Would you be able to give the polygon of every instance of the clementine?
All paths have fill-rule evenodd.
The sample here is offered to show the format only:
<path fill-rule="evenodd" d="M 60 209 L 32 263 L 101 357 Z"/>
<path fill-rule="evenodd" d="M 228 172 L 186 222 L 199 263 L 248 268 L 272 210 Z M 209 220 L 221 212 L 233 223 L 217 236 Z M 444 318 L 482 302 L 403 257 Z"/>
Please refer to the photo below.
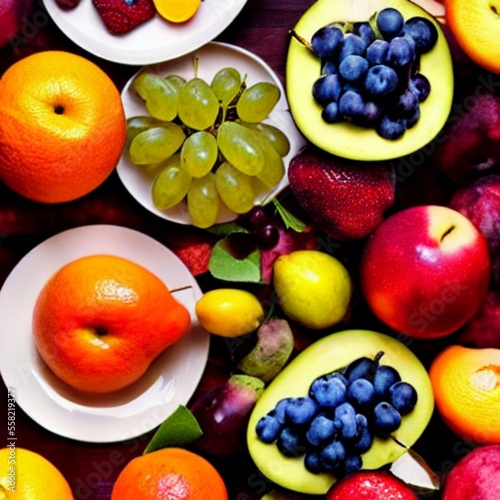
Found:
<path fill-rule="evenodd" d="M 467 56 L 477 64 L 494 73 L 500 74 L 500 37 L 498 36 L 500 20 L 500 3 L 496 0 L 445 0 L 445 20 L 458 44 Z"/>
<path fill-rule="evenodd" d="M 0 498 L 8 500 L 70 500 L 74 498 L 69 484 L 59 469 L 43 456 L 27 449 L 18 447 L 14 448 L 6 447 L 0 450 Z"/>
<path fill-rule="evenodd" d="M 118 161 L 125 143 L 126 129 L 126 120 L 119 92 L 109 76 L 95 64 L 81 56 L 62 51 L 43 51 L 23 58 L 8 68 L 0 80 L 0 179 L 13 190 L 26 197 L 39 202 L 56 203 L 77 199 L 97 188 L 112 172 Z"/>
<path fill-rule="evenodd" d="M 452 345 L 445 349 L 433 360 L 429 373 L 435 397 L 436 406 L 444 421 L 454 433 L 470 442 L 478 444 L 500 444 L 500 349 L 488 348 L 481 349 L 469 348 L 457 345 Z"/>
<path fill-rule="evenodd" d="M 227 500 L 228 496 L 225 484 L 218 471 L 206 459 L 195 453 L 181 448 L 164 448 L 153 452 L 148 453 L 133 459 L 126 465 L 117 478 L 112 491 L 111 500 L 205 500 Z"/>
<path fill-rule="evenodd" d="M 190 312 L 174 298 L 165 284 L 153 273 L 128 259 L 107 255 L 91 255 L 74 260 L 62 267 L 50 278 L 41 291 L 35 304 L 33 316 L 33 331 L 36 348 L 48 366 L 58 377 L 79 390 L 95 393 L 106 393 L 126 387 L 141 377 L 155 358 L 168 347 L 179 340 L 190 327 Z"/>

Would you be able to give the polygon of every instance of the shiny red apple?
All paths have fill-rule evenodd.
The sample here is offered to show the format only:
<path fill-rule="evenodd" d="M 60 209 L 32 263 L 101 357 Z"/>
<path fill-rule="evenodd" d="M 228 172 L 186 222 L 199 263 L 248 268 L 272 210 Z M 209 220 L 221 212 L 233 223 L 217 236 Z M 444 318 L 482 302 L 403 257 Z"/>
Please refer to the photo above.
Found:
<path fill-rule="evenodd" d="M 374 314 L 383 322 L 398 332 L 417 338 L 433 338 L 445 336 L 458 330 L 477 313 L 486 297 L 491 271 L 491 265 L 486 239 L 467 218 L 458 212 L 447 207 L 434 205 L 422 205 L 400 211 L 387 218 L 366 242 L 360 264 L 360 282 L 363 295 Z"/>

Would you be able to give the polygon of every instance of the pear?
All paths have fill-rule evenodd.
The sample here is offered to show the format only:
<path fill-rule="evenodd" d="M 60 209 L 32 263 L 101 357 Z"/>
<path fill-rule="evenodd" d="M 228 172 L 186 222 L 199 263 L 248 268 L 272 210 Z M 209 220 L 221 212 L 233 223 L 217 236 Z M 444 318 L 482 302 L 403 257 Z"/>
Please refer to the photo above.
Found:
<path fill-rule="evenodd" d="M 275 261 L 273 269 L 273 284 L 280 306 L 287 317 L 310 329 L 318 330 L 333 326 L 342 321 L 348 312 L 352 294 L 352 283 L 349 273 L 342 263 L 333 256 L 318 250 L 299 250 L 281 256 Z"/>

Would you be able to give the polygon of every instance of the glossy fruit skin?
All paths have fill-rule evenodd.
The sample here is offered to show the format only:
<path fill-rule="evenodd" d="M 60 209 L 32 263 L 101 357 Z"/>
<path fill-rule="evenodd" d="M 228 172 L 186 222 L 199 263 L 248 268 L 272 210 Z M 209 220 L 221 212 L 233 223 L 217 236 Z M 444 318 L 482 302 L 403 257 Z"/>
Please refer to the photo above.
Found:
<path fill-rule="evenodd" d="M 125 142 L 126 122 L 119 92 L 109 77 L 96 65 L 83 57 L 63 51 L 43 51 L 26 57 L 14 64 L 4 73 L 0 82 L 0 179 L 18 193 L 37 202 L 56 203 L 77 199 L 95 189 L 111 174 L 119 159 Z"/>
<path fill-rule="evenodd" d="M 447 335 L 457 330 L 476 314 L 486 295 L 491 269 L 486 241 L 470 221 L 459 213 L 446 207 L 423 205 L 400 211 L 384 221 L 366 243 L 360 263 L 360 281 L 363 294 L 375 315 L 396 331 L 419 338 L 433 338 Z"/>
<path fill-rule="evenodd" d="M 500 445 L 487 445 L 474 449 L 458 461 L 452 470 L 445 477 L 442 493 L 442 500 L 460 500 L 464 498 L 472 500 L 496 500 L 500 494 Z"/>
<path fill-rule="evenodd" d="M 326 500 L 343 500 L 347 499 L 358 500 L 417 500 L 416 494 L 407 486 L 401 481 L 388 472 L 378 471 L 360 471 L 340 481 L 332 486 L 326 496 Z"/>
<path fill-rule="evenodd" d="M 251 415 L 247 432 L 247 443 L 250 454 L 256 465 L 264 475 L 281 486 L 297 492 L 319 495 L 324 495 L 336 480 L 333 474 L 324 472 L 314 473 L 307 470 L 304 465 L 304 457 L 284 457 L 276 445 L 264 443 L 259 439 L 256 430 L 256 425 L 262 417 L 272 410 L 279 421 L 286 417 L 287 398 L 304 397 L 315 379 L 329 373 L 342 369 L 354 360 L 362 356 L 373 358 L 378 352 L 384 351 L 380 364 L 393 366 L 400 373 L 402 378 L 414 386 L 419 396 L 419 402 L 413 411 L 402 419 L 401 426 L 394 432 L 394 436 L 402 442 L 411 447 L 426 427 L 433 412 L 434 403 L 432 389 L 426 369 L 414 354 L 400 342 L 393 338 L 376 332 L 361 330 L 349 330 L 331 334 L 317 341 L 294 358 L 272 381 L 259 399 Z M 376 469 L 397 459 L 405 451 L 391 439 L 375 437 L 373 444 L 368 451 L 362 453 L 363 469 Z M 333 461 L 333 449 L 327 452 Z"/>
<path fill-rule="evenodd" d="M 156 357 L 169 346 L 178 341 L 188 331 L 191 321 L 188 309 L 174 298 L 165 284 L 153 273 L 133 262 L 119 257 L 92 255 L 72 261 L 57 271 L 40 291 L 33 311 L 33 334 L 36 347 L 45 362 L 58 377 L 77 390 L 93 393 L 106 393 L 118 390 L 130 385 L 142 376 Z"/>

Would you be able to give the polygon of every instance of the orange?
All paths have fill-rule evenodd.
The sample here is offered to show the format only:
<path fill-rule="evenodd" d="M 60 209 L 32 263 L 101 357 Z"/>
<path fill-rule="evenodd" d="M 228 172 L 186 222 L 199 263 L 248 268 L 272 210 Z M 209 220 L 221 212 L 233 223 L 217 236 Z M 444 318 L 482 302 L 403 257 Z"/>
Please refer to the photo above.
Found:
<path fill-rule="evenodd" d="M 7 500 L 70 500 L 74 498 L 69 484 L 61 472 L 49 461 L 38 453 L 19 447 L 14 448 L 6 447 L 0 450 L 0 498 Z"/>
<path fill-rule="evenodd" d="M 500 39 L 499 35 L 500 25 L 500 0 L 445 0 L 445 20 L 458 44 L 461 48 L 475 63 L 492 72 L 500 74 Z"/>
<path fill-rule="evenodd" d="M 130 461 L 119 474 L 114 485 L 110 500 L 228 500 L 228 494 L 223 480 L 219 473 L 206 459 L 195 453 L 181 448 L 164 448 L 138 457 Z"/>
<path fill-rule="evenodd" d="M 9 67 L 0 80 L 0 179 L 13 190 L 26 197 L 39 202 L 56 203 L 77 199 L 97 188 L 111 174 L 119 159 L 125 142 L 126 120 L 119 92 L 107 74 L 96 65 L 83 57 L 63 51 L 44 51 L 25 57 Z"/>
<path fill-rule="evenodd" d="M 435 397 L 436 406 L 443 419 L 453 432 L 462 438 L 476 444 L 500 444 L 500 349 L 490 348 L 478 349 L 452 345 L 445 349 L 433 360 L 429 373 Z"/>
<path fill-rule="evenodd" d="M 187 21 L 195 15 L 201 4 L 201 0 L 153 0 L 157 11 L 159 15 L 168 21 L 175 23 L 182 23 Z"/>
<path fill-rule="evenodd" d="M 156 357 L 168 347 L 176 342 L 188 331 L 190 324 L 190 312 L 174 298 L 165 284 L 153 273 L 128 259 L 107 255 L 91 255 L 74 260 L 61 268 L 50 278 L 41 291 L 35 304 L 33 316 L 33 331 L 35 344 L 42 358 L 56 375 L 74 388 L 87 392 L 102 393 L 118 390 L 131 384 L 142 376 Z"/>

